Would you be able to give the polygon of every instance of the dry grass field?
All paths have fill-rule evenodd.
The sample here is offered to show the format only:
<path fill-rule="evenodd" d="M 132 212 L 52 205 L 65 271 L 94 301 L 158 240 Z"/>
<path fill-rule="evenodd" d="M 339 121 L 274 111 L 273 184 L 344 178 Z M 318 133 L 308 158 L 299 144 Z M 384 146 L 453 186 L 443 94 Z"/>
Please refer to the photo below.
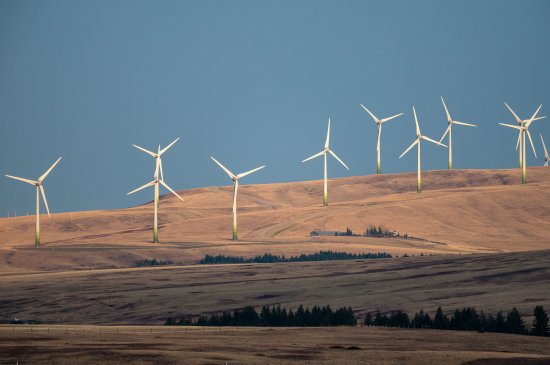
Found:
<path fill-rule="evenodd" d="M 212 187 L 181 191 L 185 203 L 169 195 L 161 199 L 159 218 L 161 245 L 152 245 L 152 203 L 128 209 L 53 214 L 51 219 L 42 218 L 42 247 L 39 254 L 34 249 L 34 217 L 0 218 L 0 271 L 89 269 L 133 266 L 136 260 L 155 257 L 168 258 L 179 264 L 192 264 L 207 253 L 222 253 L 248 256 L 268 252 L 288 255 L 314 252 L 322 249 L 345 250 L 350 252 L 383 251 L 400 254 L 509 252 L 550 249 L 550 170 L 539 167 L 529 168 L 529 185 L 520 185 L 518 170 L 488 170 L 432 171 L 423 173 L 425 191 L 419 195 L 415 193 L 415 173 L 331 179 L 329 183 L 329 208 L 322 208 L 322 181 L 257 185 L 242 185 L 239 197 L 239 242 L 229 241 L 232 226 L 231 203 L 231 187 Z M 308 236 L 313 229 L 329 230 L 345 230 L 347 226 L 357 233 L 362 233 L 368 225 L 381 226 L 427 240 L 411 241 L 356 237 L 328 237 L 313 239 Z"/>
<path fill-rule="evenodd" d="M 389 259 L 289 263 L 168 267 L 118 269 L 11 274 L 2 276 L 2 297 L 0 301 L 3 316 L 9 318 L 35 319 L 52 323 L 127 324 L 163 324 L 166 318 L 219 312 L 251 305 L 257 306 L 279 304 L 296 309 L 300 303 L 309 306 L 330 304 L 333 308 L 350 305 L 361 317 L 365 311 L 402 309 L 411 312 L 422 309 L 434 312 L 439 304 L 448 311 L 465 306 L 474 306 L 494 314 L 499 310 L 510 310 L 514 305 L 525 315 L 530 315 L 535 305 L 541 304 L 550 309 L 550 250 L 517 253 L 397 258 Z"/>
<path fill-rule="evenodd" d="M 528 321 L 535 305 L 550 306 L 550 169 L 529 168 L 527 185 L 519 185 L 519 170 L 430 171 L 423 174 L 425 192 L 418 196 L 415 191 L 416 174 L 401 174 L 333 179 L 329 181 L 329 207 L 322 208 L 322 181 L 241 186 L 239 198 L 239 242 L 231 241 L 231 187 L 212 187 L 181 191 L 185 202 L 166 196 L 160 200 L 160 244 L 152 244 L 152 203 L 126 209 L 53 214 L 51 219 L 42 218 L 42 248 L 34 249 L 34 217 L 0 218 L 0 320 L 35 319 L 45 322 L 42 326 L 8 326 L 0 326 L 0 363 L 190 363 L 211 364 L 240 363 L 279 364 L 291 362 L 369 364 L 549 364 L 550 340 L 512 335 L 363 328 L 288 329 L 207 330 L 178 328 L 169 333 L 167 327 L 124 327 L 97 327 L 91 325 L 161 325 L 167 317 L 207 314 L 243 307 L 279 304 L 291 308 L 303 305 L 352 306 L 361 320 L 366 311 L 403 309 L 411 313 L 421 309 L 433 312 L 440 305 L 447 311 L 470 305 L 490 313 L 517 307 Z M 400 257 L 388 259 L 241 265 L 196 265 L 205 254 L 252 256 L 269 252 L 285 256 L 316 252 L 322 249 L 352 252 L 389 252 Z M 362 232 L 371 224 L 423 239 L 412 240 L 365 237 L 308 237 L 313 229 Z M 136 261 L 148 258 L 172 260 L 172 266 L 136 268 Z"/>
<path fill-rule="evenodd" d="M 454 365 L 511 365 L 515 364 L 538 365 L 550 364 L 550 339 L 527 336 L 448 331 L 377 328 L 223 328 L 219 328 L 153 327 L 39 326 L 21 327 L 0 326 L 0 363 L 18 364 L 73 364 L 78 363 L 101 364 L 274 364 L 368 364 L 387 365 L 391 364 Z"/>

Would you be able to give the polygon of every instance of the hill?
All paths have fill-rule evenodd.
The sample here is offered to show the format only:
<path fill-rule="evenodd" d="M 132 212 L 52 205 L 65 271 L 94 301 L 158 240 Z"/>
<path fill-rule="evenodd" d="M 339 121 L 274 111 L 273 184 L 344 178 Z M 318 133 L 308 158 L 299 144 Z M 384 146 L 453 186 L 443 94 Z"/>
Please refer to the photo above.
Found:
<path fill-rule="evenodd" d="M 477 170 L 431 171 L 423 172 L 424 192 L 418 196 L 415 191 L 416 173 L 373 175 L 329 180 L 329 207 L 322 208 L 322 181 L 313 181 L 241 186 L 239 192 L 239 242 L 230 241 L 232 221 L 232 187 L 209 187 L 180 191 L 185 203 L 167 195 L 162 197 L 159 211 L 160 245 L 152 245 L 152 203 L 126 209 L 53 214 L 51 219 L 42 219 L 42 248 L 39 255 L 33 247 L 34 217 L 0 218 L 0 271 L 125 267 L 142 258 L 169 258 L 178 264 L 191 264 L 207 254 L 232 254 L 250 256 L 267 252 L 289 255 L 314 252 L 323 249 L 344 250 L 350 252 L 369 252 L 383 251 L 399 254 L 510 252 L 547 249 L 550 245 L 550 170 L 542 167 L 529 168 L 529 184 L 520 185 L 518 170 Z M 311 230 L 345 230 L 347 226 L 356 233 L 362 233 L 370 224 L 424 239 L 419 241 L 357 237 L 333 237 L 309 238 Z"/>

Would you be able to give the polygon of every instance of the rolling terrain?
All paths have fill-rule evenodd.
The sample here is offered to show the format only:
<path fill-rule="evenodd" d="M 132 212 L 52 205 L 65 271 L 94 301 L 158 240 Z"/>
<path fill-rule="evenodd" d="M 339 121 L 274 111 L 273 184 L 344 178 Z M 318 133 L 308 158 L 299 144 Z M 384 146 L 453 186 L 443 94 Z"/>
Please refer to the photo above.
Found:
<path fill-rule="evenodd" d="M 221 328 L 201 328 L 62 326 L 35 326 L 28 328 L 0 326 L 0 362 L 11 364 L 19 363 L 72 364 L 78 359 L 78 363 L 101 364 L 149 364 L 153 363 L 170 364 L 320 364 L 324 365 L 341 364 L 379 364 L 383 365 L 398 364 L 438 365 L 443 363 L 450 365 L 510 365 L 514 364 L 545 365 L 550 362 L 549 338 L 525 336 L 468 332 L 379 328 Z"/>
<path fill-rule="evenodd" d="M 272 363 L 423 364 L 430 363 L 467 364 L 549 364 L 548 339 L 499 334 L 380 328 L 335 328 L 215 329 L 154 327 L 163 324 L 166 318 L 218 313 L 246 306 L 279 305 L 291 308 L 319 305 L 352 306 L 360 322 L 367 312 L 403 309 L 410 314 L 422 309 L 432 314 L 439 305 L 448 314 L 456 308 L 472 306 L 491 314 L 517 307 L 529 326 L 534 305 L 550 306 L 550 169 L 529 168 L 529 184 L 520 185 L 518 170 L 479 170 L 423 172 L 424 192 L 418 196 L 415 191 L 416 173 L 342 178 L 329 180 L 329 207 L 322 208 L 322 181 L 241 186 L 239 197 L 239 242 L 231 241 L 231 187 L 210 187 L 180 191 L 186 202 L 164 195 L 159 205 L 160 244 L 152 244 L 152 202 L 126 209 L 53 214 L 51 219 L 42 218 L 42 248 L 34 248 L 34 217 L 0 218 L 0 319 L 5 323 L 15 318 L 41 321 L 44 325 L 30 326 L 0 325 L 0 362 L 59 363 L 76 359 L 81 363 L 120 362 L 143 364 L 161 359 L 165 363 Z M 205 254 L 251 256 L 267 253 L 289 256 L 322 250 L 354 252 L 388 252 L 399 257 L 387 259 L 228 265 L 196 265 Z M 335 236 L 309 237 L 311 230 L 363 231 L 373 224 L 417 239 Z M 169 266 L 135 267 L 138 260 L 156 258 L 173 262 Z"/>
<path fill-rule="evenodd" d="M 54 214 L 51 219 L 42 219 L 42 248 L 36 251 L 33 246 L 34 216 L 0 219 L 0 272 L 32 270 L 55 270 L 129 267 L 142 258 L 169 258 L 176 264 L 192 264 L 206 254 L 229 254 L 250 256 L 267 252 L 289 255 L 314 252 L 322 249 L 345 250 L 351 252 L 384 251 L 396 254 L 493 253 L 550 249 L 550 170 L 541 167 L 529 168 L 529 184 L 520 185 L 518 170 L 482 170 L 430 171 L 423 174 L 425 191 L 419 195 L 414 190 L 416 177 L 414 173 L 332 179 L 329 183 L 329 208 L 321 207 L 322 181 L 241 186 L 239 198 L 239 242 L 230 241 L 232 187 L 211 187 L 180 191 L 185 203 L 169 196 L 162 196 L 159 210 L 160 244 L 152 245 L 152 207 L 150 202 L 133 208 L 102 211 L 89 211 Z M 344 231 L 348 227 L 356 233 L 362 233 L 370 224 L 424 239 L 419 241 L 357 237 L 333 237 L 309 238 L 309 232 L 316 229 Z"/>

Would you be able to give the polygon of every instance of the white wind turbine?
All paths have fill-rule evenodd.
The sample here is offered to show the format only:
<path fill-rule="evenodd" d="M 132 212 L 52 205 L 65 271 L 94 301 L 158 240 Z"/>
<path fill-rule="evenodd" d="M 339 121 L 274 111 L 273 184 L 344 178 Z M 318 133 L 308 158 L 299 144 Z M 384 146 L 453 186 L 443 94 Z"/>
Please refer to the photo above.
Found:
<path fill-rule="evenodd" d="M 253 173 L 259 170 L 264 168 L 266 166 L 261 166 L 243 173 L 235 175 L 228 169 L 213 157 L 211 155 L 211 158 L 219 167 L 223 169 L 234 183 L 233 204 L 233 240 L 238 240 L 237 229 L 237 194 L 239 183 L 239 179 L 243 177 Z"/>
<path fill-rule="evenodd" d="M 522 167 L 522 179 L 521 177 L 522 184 L 526 184 L 526 151 L 525 144 L 526 146 L 525 136 L 526 133 L 531 144 L 534 155 L 537 157 L 534 145 L 530 133 L 528 129 L 531 124 L 535 119 L 543 104 L 541 104 L 530 119 L 525 121 L 522 121 L 522 125 L 518 126 L 501 123 L 499 123 L 500 125 L 520 130 L 519 131 L 517 145 L 521 145 Z"/>
<path fill-rule="evenodd" d="M 417 193 L 421 193 L 422 188 L 421 185 L 421 145 L 421 140 L 425 140 L 444 147 L 448 147 L 441 143 L 422 135 L 419 126 L 414 106 L 413 107 L 413 112 L 416 126 L 416 130 L 417 138 L 399 157 L 400 158 L 402 157 L 410 150 L 416 145 L 418 145 L 417 149 L 418 153 L 418 160 L 417 181 Z"/>
<path fill-rule="evenodd" d="M 525 142 L 525 134 L 523 133 L 520 138 L 519 137 L 516 145 L 516 149 L 517 151 L 519 146 L 519 168 L 522 169 L 523 161 L 523 145 Z M 513 115 L 516 120 L 516 121 L 520 127 L 523 127 L 528 120 L 528 119 L 523 120 L 518 117 L 518 116 L 506 102 L 505 101 L 505 105 Z M 539 120 L 547 117 L 545 116 L 541 116 L 543 117 L 537 117 L 532 121 Z"/>
<path fill-rule="evenodd" d="M 442 102 L 447 116 L 448 123 L 448 127 L 439 142 L 441 142 L 445 137 L 448 133 L 449 137 L 448 148 L 449 152 L 448 169 L 452 171 L 452 126 L 455 125 L 461 125 L 473 127 L 477 127 L 477 125 L 456 121 L 452 119 L 444 101 L 445 100 L 441 97 Z"/>
<path fill-rule="evenodd" d="M 25 182 L 32 185 L 36 186 L 36 218 L 35 241 L 35 247 L 40 247 L 40 224 L 39 220 L 40 212 L 40 195 L 41 193 L 49 218 L 50 216 L 49 209 L 45 194 L 44 188 L 42 184 L 44 180 L 47 176 L 53 169 L 58 163 L 62 157 L 60 157 L 50 168 L 35 181 L 14 176 L 9 175 L 5 175 L 6 177 Z"/>
<path fill-rule="evenodd" d="M 540 132 L 540 136 L 544 151 L 545 155 L 545 161 L 544 166 L 549 166 L 550 157 L 547 150 L 541 133 Z"/>
<path fill-rule="evenodd" d="M 328 200 L 327 177 L 327 154 L 329 153 L 337 160 L 349 171 L 349 167 L 331 150 L 329 146 L 330 134 L 330 117 L 328 123 L 328 127 L 327 136 L 325 144 L 323 151 L 316 154 L 303 160 L 302 163 L 320 156 L 324 156 L 324 187 L 323 206 L 328 206 Z"/>
<path fill-rule="evenodd" d="M 160 180 L 164 180 L 161 156 L 164 153 L 181 138 L 178 137 L 172 142 L 167 146 L 161 150 L 159 144 L 159 148 L 157 152 L 157 153 L 148 150 L 144 148 L 137 145 L 133 144 L 134 147 L 148 154 L 154 158 L 155 158 L 160 170 Z"/>
<path fill-rule="evenodd" d="M 376 146 L 377 154 L 377 174 L 381 174 L 380 152 L 381 148 L 381 141 L 380 143 L 381 137 L 382 125 L 386 122 L 390 120 L 400 116 L 404 114 L 405 113 L 402 113 L 389 117 L 381 119 L 378 118 L 372 113 L 362 104 L 359 105 L 365 110 L 365 111 L 369 113 L 369 114 L 377 125 L 378 129 L 377 148 Z"/>
<path fill-rule="evenodd" d="M 129 195 L 141 190 L 150 186 L 154 186 L 154 228 L 153 243 L 158 243 L 158 216 L 159 194 L 159 183 L 181 200 L 184 201 L 184 199 L 180 196 L 164 182 L 162 175 L 162 162 L 160 156 L 172 145 L 177 141 L 177 139 L 167 147 L 162 150 L 158 147 L 157 153 L 153 153 L 140 147 L 134 146 L 139 149 L 143 150 L 153 156 L 156 160 L 156 164 L 153 181 L 150 182 L 126 194 Z M 161 178 L 159 180 L 159 169 L 161 174 Z"/>

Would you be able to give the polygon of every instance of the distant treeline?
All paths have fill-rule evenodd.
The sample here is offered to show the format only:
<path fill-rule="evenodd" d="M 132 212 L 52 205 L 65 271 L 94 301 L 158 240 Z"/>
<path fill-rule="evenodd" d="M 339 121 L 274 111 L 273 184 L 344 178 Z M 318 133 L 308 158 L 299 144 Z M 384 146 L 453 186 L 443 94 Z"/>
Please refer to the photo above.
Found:
<path fill-rule="evenodd" d="M 136 266 L 139 267 L 156 266 L 169 265 L 173 263 L 170 261 L 156 260 L 158 259 L 154 258 L 152 259 L 146 259 L 138 261 L 136 261 Z"/>
<path fill-rule="evenodd" d="M 252 258 L 247 258 L 240 256 L 234 256 L 218 255 L 214 256 L 210 255 L 205 255 L 205 257 L 199 261 L 199 264 L 230 264 L 253 263 L 266 263 L 289 262 L 319 261 L 340 260 L 365 259 L 391 258 L 392 255 L 384 252 L 380 253 L 362 253 L 358 254 L 342 252 L 324 251 L 319 251 L 321 252 L 310 254 L 302 254 L 298 256 L 285 257 L 284 255 L 280 256 L 267 253 L 263 255 L 259 255 Z"/>
<path fill-rule="evenodd" d="M 445 315 L 441 307 L 438 308 L 433 318 L 426 312 L 422 311 L 417 312 L 412 319 L 404 312 L 399 310 L 386 314 L 382 315 L 379 311 L 374 314 L 368 313 L 364 321 L 365 325 L 396 327 L 429 328 L 447 330 L 456 330 L 521 334 L 530 334 L 540 336 L 549 336 L 549 319 L 547 314 L 544 310 L 543 306 L 536 306 L 533 313 L 534 317 L 531 327 L 527 327 L 518 310 L 514 308 L 505 315 L 502 311 L 493 316 L 482 311 L 478 313 L 475 308 L 468 307 L 460 310 L 456 309 L 450 318 Z"/>
<path fill-rule="evenodd" d="M 256 311 L 254 307 L 248 306 L 240 310 L 238 309 L 232 312 L 224 312 L 220 315 L 202 316 L 195 320 L 185 317 L 178 320 L 171 318 L 166 319 L 165 325 L 185 325 L 208 326 L 233 326 L 298 327 L 342 326 L 355 326 L 357 322 L 351 307 L 348 308 L 342 307 L 334 311 L 328 305 L 323 307 L 314 306 L 311 310 L 300 305 L 295 313 L 292 309 L 287 310 L 285 307 L 275 306 L 263 306 L 259 314 Z"/>

